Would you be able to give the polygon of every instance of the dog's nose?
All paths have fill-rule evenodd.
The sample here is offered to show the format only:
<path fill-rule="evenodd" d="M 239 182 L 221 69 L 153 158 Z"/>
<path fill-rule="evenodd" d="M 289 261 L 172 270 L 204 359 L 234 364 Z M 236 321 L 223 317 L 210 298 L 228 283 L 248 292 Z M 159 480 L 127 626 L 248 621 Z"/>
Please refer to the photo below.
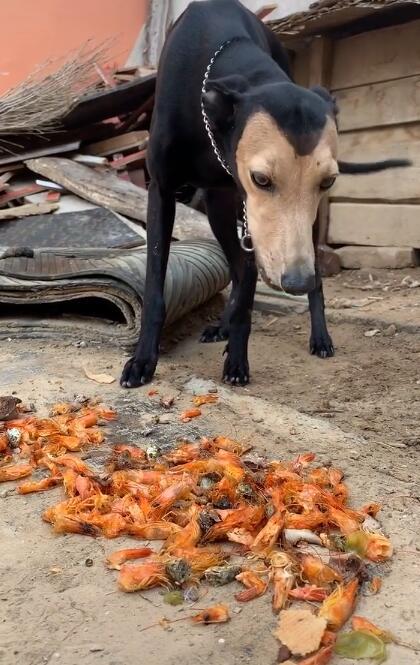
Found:
<path fill-rule="evenodd" d="M 295 267 L 297 268 L 292 268 L 285 273 L 282 278 L 282 288 L 288 293 L 294 295 L 302 295 L 310 292 L 315 289 L 316 282 L 315 281 L 315 273 L 306 267 Z"/>

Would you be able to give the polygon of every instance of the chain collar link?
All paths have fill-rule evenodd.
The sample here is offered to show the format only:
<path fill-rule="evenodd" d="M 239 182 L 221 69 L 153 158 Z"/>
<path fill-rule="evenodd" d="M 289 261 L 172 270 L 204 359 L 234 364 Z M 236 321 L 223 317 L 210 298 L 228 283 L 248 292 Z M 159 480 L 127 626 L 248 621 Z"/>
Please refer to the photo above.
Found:
<path fill-rule="evenodd" d="M 218 147 L 213 133 L 211 128 L 209 119 L 204 106 L 204 101 L 203 97 L 207 90 L 207 83 L 214 63 L 221 52 L 235 40 L 234 38 L 223 43 L 216 51 L 210 61 L 206 69 L 204 76 L 201 93 L 201 110 L 204 124 L 207 134 L 215 155 L 222 168 L 231 176 L 233 175 L 231 170 L 225 159 L 223 157 Z M 247 205 L 244 199 L 243 204 L 242 235 L 240 243 L 242 248 L 245 252 L 252 253 L 254 250 L 251 236 L 248 229 Z"/>

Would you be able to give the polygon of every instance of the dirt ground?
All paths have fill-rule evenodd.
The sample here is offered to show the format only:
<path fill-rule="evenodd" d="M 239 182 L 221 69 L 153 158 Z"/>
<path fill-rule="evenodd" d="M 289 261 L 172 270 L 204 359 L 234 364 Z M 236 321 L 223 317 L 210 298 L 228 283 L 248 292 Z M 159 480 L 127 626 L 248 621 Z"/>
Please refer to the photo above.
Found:
<path fill-rule="evenodd" d="M 76 394 L 97 395 L 120 412 L 120 419 L 109 431 L 109 441 L 144 443 L 155 441 L 170 447 L 180 435 L 224 434 L 252 442 L 257 450 L 281 459 L 312 449 L 321 463 L 332 463 L 344 469 L 354 505 L 372 500 L 382 502 L 381 523 L 395 545 L 395 556 L 385 575 L 383 589 L 377 597 L 361 597 L 358 612 L 391 631 L 413 648 L 392 645 L 388 662 L 392 665 L 416 665 L 420 660 L 418 584 L 420 569 L 420 499 L 418 463 L 420 452 L 420 286 L 408 287 L 420 279 L 420 269 L 410 271 L 345 273 L 326 282 L 331 333 L 337 348 L 336 358 L 323 361 L 308 355 L 308 323 L 306 314 L 255 313 L 250 355 L 253 382 L 245 390 L 220 386 L 223 344 L 201 346 L 196 341 L 203 325 L 218 309 L 217 301 L 168 331 L 154 386 L 163 394 L 177 397 L 171 412 L 164 411 L 146 395 L 150 388 L 124 393 L 116 383 L 102 387 L 85 378 L 83 368 L 119 375 L 122 353 L 116 348 L 11 340 L 0 343 L 0 395 L 15 391 L 23 400 L 34 403 L 42 414 L 54 401 L 69 399 Z M 208 591 L 193 609 L 205 607 L 220 599 L 231 606 L 233 621 L 222 626 L 194 627 L 188 621 L 175 623 L 165 632 L 157 623 L 161 618 L 176 619 L 191 614 L 192 607 L 173 608 L 165 605 L 159 592 L 126 595 L 116 591 L 115 574 L 104 569 L 104 555 L 127 544 L 127 538 L 112 542 L 75 536 L 54 536 L 40 517 L 43 508 L 59 500 L 61 489 L 24 498 L 16 494 L 11 484 L 0 486 L 0 662 L 4 665 L 76 665 L 129 665 L 143 661 L 149 665 L 206 665 L 276 664 L 278 647 L 271 633 L 276 622 L 267 596 L 237 608 L 231 587 Z M 179 413 L 190 401 L 189 389 L 200 388 L 200 380 L 213 381 L 219 389 L 219 405 L 205 408 L 203 417 L 186 426 L 179 423 Z"/>

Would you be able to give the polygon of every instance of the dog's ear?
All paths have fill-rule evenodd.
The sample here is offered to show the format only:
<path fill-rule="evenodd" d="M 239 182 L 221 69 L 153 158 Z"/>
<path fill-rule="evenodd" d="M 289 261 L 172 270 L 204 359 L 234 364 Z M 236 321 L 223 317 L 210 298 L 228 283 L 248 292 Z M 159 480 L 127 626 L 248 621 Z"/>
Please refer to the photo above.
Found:
<path fill-rule="evenodd" d="M 336 121 L 339 113 L 339 109 L 335 97 L 333 97 L 327 89 L 321 86 L 313 86 L 310 90 L 323 99 L 329 105 L 331 114 L 335 121 Z"/>
<path fill-rule="evenodd" d="M 210 120 L 211 124 L 220 129 L 231 126 L 236 107 L 239 103 L 242 96 L 248 88 L 248 84 L 245 78 L 239 75 L 233 75 L 220 79 L 208 80 L 206 86 L 206 91 L 202 93 L 202 99 L 205 110 Z"/>

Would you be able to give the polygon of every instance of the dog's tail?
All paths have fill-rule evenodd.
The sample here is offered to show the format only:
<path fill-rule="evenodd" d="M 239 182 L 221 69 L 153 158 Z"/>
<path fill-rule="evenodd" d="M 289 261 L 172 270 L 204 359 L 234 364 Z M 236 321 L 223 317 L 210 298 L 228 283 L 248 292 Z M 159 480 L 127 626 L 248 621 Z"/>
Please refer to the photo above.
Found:
<path fill-rule="evenodd" d="M 412 161 L 405 159 L 390 159 L 376 162 L 358 163 L 353 163 L 338 160 L 339 170 L 341 174 L 364 174 L 371 173 L 393 168 L 412 166 Z"/>

